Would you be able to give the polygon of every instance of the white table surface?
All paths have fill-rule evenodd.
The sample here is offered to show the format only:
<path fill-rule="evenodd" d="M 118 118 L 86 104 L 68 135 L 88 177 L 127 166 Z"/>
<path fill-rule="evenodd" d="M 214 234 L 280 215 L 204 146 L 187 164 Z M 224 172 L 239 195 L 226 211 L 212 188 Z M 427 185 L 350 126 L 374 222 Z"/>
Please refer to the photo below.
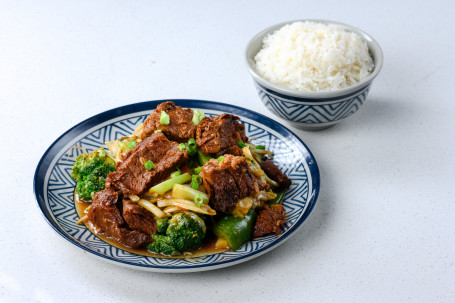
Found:
<path fill-rule="evenodd" d="M 455 6 L 452 1 L 428 1 L 423 4 L 411 1 L 254 1 L 0 1 L 0 121 L 3 145 L 1 149 L 0 274 L 0 302 L 221 302 L 455 302 L 455 100 L 455 63 Z M 374 84 L 367 102 L 358 114 L 330 129 L 317 132 L 294 131 L 310 148 L 319 163 L 322 186 L 317 206 L 304 227 L 282 246 L 252 261 L 220 270 L 187 274 L 160 274 L 131 270 L 103 262 L 69 243 L 52 230 L 40 213 L 32 189 L 34 171 L 42 154 L 53 141 L 76 123 L 108 109 L 141 101 L 171 98 L 183 98 L 213 100 L 241 106 L 271 116 L 260 102 L 243 60 L 244 49 L 250 37 L 269 25 L 299 18 L 335 19 L 362 28 L 376 39 L 383 48 L 385 59 L 383 69 Z"/>

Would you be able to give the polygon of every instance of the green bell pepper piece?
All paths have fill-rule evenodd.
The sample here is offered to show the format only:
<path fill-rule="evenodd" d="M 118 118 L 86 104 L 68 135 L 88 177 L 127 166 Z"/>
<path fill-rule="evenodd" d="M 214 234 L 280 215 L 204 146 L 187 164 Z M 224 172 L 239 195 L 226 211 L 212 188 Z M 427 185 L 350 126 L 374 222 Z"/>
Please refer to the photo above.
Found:
<path fill-rule="evenodd" d="M 213 231 L 217 237 L 225 239 L 232 250 L 235 251 L 250 240 L 253 232 L 254 224 L 256 220 L 257 215 L 254 210 L 250 210 L 243 218 L 236 217 L 231 215 L 227 215 L 216 222 Z"/>
<path fill-rule="evenodd" d="M 286 189 L 277 189 L 279 190 L 274 190 L 275 194 L 276 192 L 276 197 L 273 199 L 266 202 L 267 205 L 277 204 L 281 204 L 284 198 L 285 192 L 286 194 Z"/>

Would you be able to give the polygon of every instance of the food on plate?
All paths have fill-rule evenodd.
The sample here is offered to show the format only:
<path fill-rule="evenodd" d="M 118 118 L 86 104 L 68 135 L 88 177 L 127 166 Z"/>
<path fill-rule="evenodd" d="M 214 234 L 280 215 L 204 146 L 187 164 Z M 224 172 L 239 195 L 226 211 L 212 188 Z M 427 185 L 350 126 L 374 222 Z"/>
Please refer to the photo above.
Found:
<path fill-rule="evenodd" d="M 235 213 L 248 211 L 253 201 L 258 202 L 268 200 L 267 190 L 271 189 L 267 183 L 263 183 L 253 174 L 249 168 L 245 157 L 226 155 L 221 159 L 212 159 L 203 166 L 201 173 L 204 186 L 210 197 L 210 204 L 215 211 L 222 213 Z"/>
<path fill-rule="evenodd" d="M 279 235 L 285 225 L 285 213 L 281 203 L 285 190 L 291 186 L 291 180 L 275 166 L 271 160 L 265 160 L 274 154 L 264 148 L 266 146 L 252 144 L 247 137 L 239 117 L 227 113 L 208 118 L 202 111 L 179 107 L 169 101 L 160 104 L 132 134 L 106 143 L 108 150 L 100 149 L 80 155 L 74 165 L 72 175 L 77 182 L 75 193 L 76 205 L 81 216 L 79 223 L 85 223 L 93 232 L 114 244 L 133 252 L 157 256 L 176 257 L 190 256 L 238 249 L 253 238 L 273 234 Z M 80 191 L 79 183 L 86 184 L 86 179 L 77 177 L 86 171 L 91 171 L 102 164 L 110 168 L 98 173 L 99 180 L 96 189 Z"/>
<path fill-rule="evenodd" d="M 285 212 L 282 205 L 278 204 L 271 204 L 271 206 L 265 204 L 259 211 L 256 223 L 254 227 L 253 234 L 254 237 L 259 237 L 263 236 L 267 234 L 274 233 L 278 236 L 285 224 Z"/>
<path fill-rule="evenodd" d="M 87 221 L 97 234 L 103 234 L 117 242 L 128 247 L 135 248 L 140 247 L 152 241 L 151 240 L 150 236 L 144 232 L 137 230 L 131 229 L 125 221 L 121 213 L 121 207 L 123 207 L 122 194 L 110 189 L 106 189 L 97 193 L 94 197 L 87 214 Z"/>
<path fill-rule="evenodd" d="M 143 139 L 151 135 L 156 131 L 161 132 L 166 135 L 169 140 L 179 142 L 187 142 L 189 138 L 194 138 L 197 126 L 193 122 L 193 118 L 194 114 L 192 110 L 188 108 L 182 108 L 179 106 L 175 106 L 174 102 L 169 101 L 161 103 L 148 117 L 144 122 L 142 131 L 139 136 Z"/>
<path fill-rule="evenodd" d="M 366 78 L 374 69 L 374 63 L 369 53 L 366 41 L 358 34 L 349 32 L 337 25 L 306 21 L 288 24 L 264 38 L 262 48 L 254 57 L 257 71 L 264 79 L 281 86 L 299 91 L 307 91 L 311 92 L 322 91 L 330 91 L 351 86 Z"/>
<path fill-rule="evenodd" d="M 241 149 L 238 145 L 238 142 L 246 142 L 248 141 L 245 135 L 243 124 L 240 123 L 239 117 L 229 114 L 223 114 L 215 117 L 202 120 L 197 129 L 196 142 L 198 146 L 204 154 L 215 154 L 216 156 L 220 156 L 224 154 L 242 155 Z"/>
<path fill-rule="evenodd" d="M 202 242 L 205 236 L 206 230 L 205 222 L 196 214 L 191 212 L 180 212 L 175 214 L 169 219 L 166 218 L 162 219 L 161 224 L 165 226 L 160 227 L 160 233 L 152 234 L 153 242 L 147 245 L 147 250 L 167 255 L 181 254 L 185 252 L 198 247 Z"/>
<path fill-rule="evenodd" d="M 186 152 L 179 150 L 177 142 L 169 141 L 163 133 L 157 132 L 146 138 L 137 144 L 135 148 L 131 149 L 122 156 L 121 161 L 117 162 L 117 170 L 107 176 L 106 183 L 106 188 L 112 188 L 126 195 L 139 195 L 143 193 L 179 167 L 188 161 L 188 156 Z"/>
<path fill-rule="evenodd" d="M 89 153 L 82 154 L 77 157 L 72 170 L 71 178 L 77 182 L 76 190 L 80 198 L 84 200 L 91 200 L 95 194 L 97 192 L 104 189 L 105 185 L 105 179 L 109 173 L 115 171 L 115 163 L 113 159 L 108 156 L 102 147 Z"/>

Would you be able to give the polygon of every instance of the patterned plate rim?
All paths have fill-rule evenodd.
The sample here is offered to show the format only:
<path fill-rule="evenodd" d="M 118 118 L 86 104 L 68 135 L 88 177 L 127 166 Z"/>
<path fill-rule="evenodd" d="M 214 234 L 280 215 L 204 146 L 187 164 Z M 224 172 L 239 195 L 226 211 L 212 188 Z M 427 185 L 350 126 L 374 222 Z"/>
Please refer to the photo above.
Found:
<path fill-rule="evenodd" d="M 291 131 L 279 123 L 263 115 L 241 107 L 218 102 L 195 99 L 165 99 L 141 102 L 111 109 L 91 117 L 72 127 L 53 142 L 45 152 L 38 163 L 34 176 L 33 187 L 35 196 L 42 215 L 48 223 L 58 234 L 71 243 L 95 256 L 111 263 L 137 269 L 158 272 L 189 272 L 210 270 L 230 266 L 250 260 L 263 254 L 275 248 L 283 243 L 298 230 L 310 215 L 318 199 L 320 187 L 320 177 L 318 165 L 313 155 L 304 142 Z M 139 264 L 118 259 L 103 255 L 80 244 L 60 227 L 46 207 L 44 196 L 44 181 L 50 165 L 61 150 L 73 139 L 93 127 L 117 117 L 154 109 L 160 103 L 165 101 L 172 101 L 179 106 L 215 110 L 238 115 L 259 123 L 273 130 L 297 147 L 304 157 L 304 161 L 308 167 L 312 188 L 308 195 L 307 205 L 301 217 L 289 228 L 285 234 L 264 247 L 253 251 L 237 259 L 233 259 L 207 264 L 198 265 L 197 260 L 193 266 L 162 266 Z"/>

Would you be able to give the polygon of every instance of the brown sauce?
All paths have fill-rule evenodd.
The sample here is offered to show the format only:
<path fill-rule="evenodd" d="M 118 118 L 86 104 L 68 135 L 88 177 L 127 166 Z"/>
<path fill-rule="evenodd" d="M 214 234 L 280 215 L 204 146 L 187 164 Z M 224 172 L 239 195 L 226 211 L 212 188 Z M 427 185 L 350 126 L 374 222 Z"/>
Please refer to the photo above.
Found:
<path fill-rule="evenodd" d="M 173 256 L 168 256 L 160 254 L 155 254 L 148 251 L 144 248 L 134 249 L 123 245 L 118 243 L 107 237 L 102 234 L 96 233 L 88 222 L 84 222 L 85 226 L 96 236 L 102 240 L 116 247 L 129 252 L 135 254 L 153 257 L 168 258 L 187 258 L 200 257 L 208 255 L 220 253 L 228 250 L 228 248 L 218 248 L 214 246 L 217 241 L 217 237 L 208 231 L 204 240 L 201 247 L 192 252 L 191 255 Z M 75 208 L 80 219 L 81 218 L 86 215 L 85 211 L 91 204 L 91 202 L 86 202 L 79 199 L 79 198 L 75 191 L 74 194 Z"/>

